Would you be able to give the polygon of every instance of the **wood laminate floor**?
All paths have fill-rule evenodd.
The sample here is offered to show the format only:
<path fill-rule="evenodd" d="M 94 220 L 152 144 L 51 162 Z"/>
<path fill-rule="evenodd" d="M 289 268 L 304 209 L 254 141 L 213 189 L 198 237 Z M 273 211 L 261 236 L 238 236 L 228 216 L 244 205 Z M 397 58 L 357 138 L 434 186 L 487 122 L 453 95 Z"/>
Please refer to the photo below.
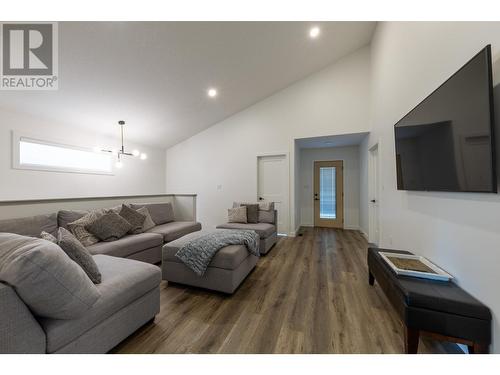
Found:
<path fill-rule="evenodd" d="M 357 231 L 316 228 L 307 228 L 302 237 L 281 238 L 278 243 L 266 256 L 262 257 L 254 270 L 232 296 L 178 285 L 161 284 L 161 311 L 153 323 L 144 326 L 114 349 L 113 353 L 403 353 L 403 327 L 377 283 L 374 287 L 369 287 L 366 261 L 367 243 L 363 236 Z M 420 340 L 419 353 L 435 353 L 458 352 L 456 345 L 424 340 Z"/>

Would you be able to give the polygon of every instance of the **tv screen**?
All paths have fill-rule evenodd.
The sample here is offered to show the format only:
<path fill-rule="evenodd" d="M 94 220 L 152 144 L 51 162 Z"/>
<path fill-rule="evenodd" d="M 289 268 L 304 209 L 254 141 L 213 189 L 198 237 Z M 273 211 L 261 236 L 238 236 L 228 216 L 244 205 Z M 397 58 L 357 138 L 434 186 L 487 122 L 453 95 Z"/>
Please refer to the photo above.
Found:
<path fill-rule="evenodd" d="M 497 192 L 495 157 L 493 100 L 491 62 L 491 47 L 488 45 L 451 77 L 398 122 L 395 127 L 397 182 L 398 190 L 477 192 Z"/>

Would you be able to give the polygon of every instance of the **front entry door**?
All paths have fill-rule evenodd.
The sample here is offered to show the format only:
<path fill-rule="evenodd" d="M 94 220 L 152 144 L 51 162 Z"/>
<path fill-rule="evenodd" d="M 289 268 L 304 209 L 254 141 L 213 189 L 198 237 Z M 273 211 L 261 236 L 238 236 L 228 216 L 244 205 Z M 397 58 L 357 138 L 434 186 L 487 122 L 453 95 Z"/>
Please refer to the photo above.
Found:
<path fill-rule="evenodd" d="M 343 218 L 343 161 L 314 161 L 314 225 L 320 227 L 343 228 L 344 219 Z"/>

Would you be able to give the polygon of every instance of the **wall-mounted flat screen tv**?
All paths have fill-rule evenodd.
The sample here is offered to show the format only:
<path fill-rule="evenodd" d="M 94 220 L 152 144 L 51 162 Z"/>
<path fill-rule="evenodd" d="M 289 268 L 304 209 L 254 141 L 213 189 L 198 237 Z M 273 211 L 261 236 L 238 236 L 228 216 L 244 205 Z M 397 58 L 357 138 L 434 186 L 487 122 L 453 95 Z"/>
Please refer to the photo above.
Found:
<path fill-rule="evenodd" d="M 452 76 L 399 121 L 395 126 L 397 185 L 398 190 L 469 192 L 497 192 L 497 184 L 495 162 L 494 119 L 491 56 L 491 47 L 488 45 Z"/>

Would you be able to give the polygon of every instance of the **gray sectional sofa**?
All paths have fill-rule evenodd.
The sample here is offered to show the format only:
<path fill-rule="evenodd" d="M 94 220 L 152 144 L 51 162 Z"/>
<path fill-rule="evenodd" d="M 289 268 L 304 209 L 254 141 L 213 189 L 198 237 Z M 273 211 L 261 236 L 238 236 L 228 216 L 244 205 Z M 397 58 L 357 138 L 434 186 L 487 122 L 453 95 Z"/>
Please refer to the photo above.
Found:
<path fill-rule="evenodd" d="M 145 233 L 128 235 L 114 242 L 100 242 L 87 247 L 102 274 L 102 283 L 95 285 L 100 297 L 83 316 L 70 319 L 51 318 L 39 316 L 30 309 L 13 287 L 4 282 L 0 282 L 0 353 L 106 353 L 141 326 L 153 319 L 160 309 L 159 285 L 161 281 L 161 269 L 151 263 L 161 263 L 161 253 L 163 244 L 176 239 L 188 233 L 200 230 L 201 224 L 193 222 L 168 221 L 169 214 L 173 220 L 172 207 L 168 204 L 140 204 L 136 206 L 147 206 L 155 223 L 159 216 L 154 214 L 161 214 L 166 222 L 160 223 Z M 56 235 L 59 226 L 66 226 L 72 219 L 77 219 L 87 212 L 61 211 L 57 213 L 0 221 L 0 232 L 12 233 L 32 237 L 39 237 L 42 231 Z M 35 272 L 31 272 L 32 278 L 41 277 Z M 47 240 L 41 243 L 52 245 Z M 42 302 L 46 297 L 40 296 Z"/>
<path fill-rule="evenodd" d="M 156 226 L 144 233 L 127 235 L 115 241 L 109 242 L 99 242 L 87 247 L 92 255 L 100 254 L 132 259 L 156 264 L 161 262 L 161 253 L 163 244 L 177 239 L 189 233 L 201 230 L 201 224 L 197 222 L 175 220 L 171 203 L 141 203 L 130 205 L 134 208 L 147 207 Z M 89 211 L 75 210 L 61 210 L 56 213 L 4 220 L 0 220 L 0 232 L 6 232 L 35 237 L 39 237 L 42 230 L 55 235 L 60 227 L 68 228 L 68 224 L 84 216 Z M 119 206 L 111 208 L 119 211 Z"/>

